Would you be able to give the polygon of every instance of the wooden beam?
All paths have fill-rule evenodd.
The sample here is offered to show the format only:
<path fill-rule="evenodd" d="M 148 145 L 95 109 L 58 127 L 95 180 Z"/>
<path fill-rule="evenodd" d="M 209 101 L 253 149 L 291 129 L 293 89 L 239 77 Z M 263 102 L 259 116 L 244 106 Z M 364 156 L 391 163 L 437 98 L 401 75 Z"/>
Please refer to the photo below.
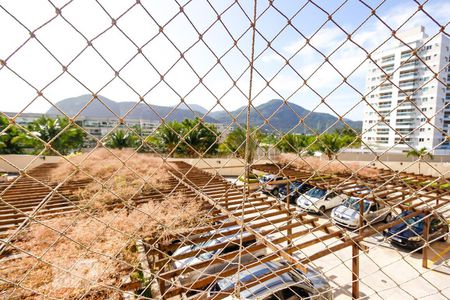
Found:
<path fill-rule="evenodd" d="M 422 267 L 424 268 L 428 268 L 428 253 L 429 247 L 428 243 L 429 239 L 430 223 L 431 216 L 426 216 L 424 222 L 423 237 L 425 242 L 422 251 Z"/>
<path fill-rule="evenodd" d="M 296 259 L 289 254 L 284 251 L 281 247 L 279 247 L 269 240 L 263 236 L 257 231 L 252 228 L 247 224 L 243 222 L 240 218 L 235 216 L 227 209 L 213 200 L 209 197 L 196 189 L 190 182 L 185 181 L 186 176 L 183 176 L 183 178 L 180 178 L 172 172 L 170 170 L 169 172 L 172 176 L 180 180 L 180 182 L 195 191 L 213 206 L 218 209 L 224 214 L 228 215 L 230 219 L 234 221 L 244 229 L 255 236 L 258 241 L 265 245 L 270 249 L 286 260 L 294 265 L 305 273 L 308 272 L 307 268 Z"/>
<path fill-rule="evenodd" d="M 352 247 L 352 299 L 359 299 L 360 295 L 359 284 L 359 262 L 360 264 L 359 255 L 359 248 L 357 244 L 353 244 Z"/>

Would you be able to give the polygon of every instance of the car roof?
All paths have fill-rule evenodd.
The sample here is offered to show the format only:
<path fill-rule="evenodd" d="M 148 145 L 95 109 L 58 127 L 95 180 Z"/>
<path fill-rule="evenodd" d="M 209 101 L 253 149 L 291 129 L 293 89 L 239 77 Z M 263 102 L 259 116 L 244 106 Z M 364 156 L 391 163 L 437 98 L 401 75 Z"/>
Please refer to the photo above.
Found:
<path fill-rule="evenodd" d="M 233 288 L 239 279 L 239 282 L 244 283 L 248 282 L 260 277 L 278 270 L 284 266 L 278 262 L 267 262 L 256 266 L 247 270 L 242 270 L 239 274 L 235 274 L 231 276 L 218 281 L 218 284 L 221 290 L 225 290 Z M 289 272 L 287 272 L 282 274 L 254 286 L 246 290 L 241 293 L 241 297 L 248 297 L 257 296 L 261 294 L 265 294 L 268 288 L 273 289 L 287 285 L 292 285 L 298 283 Z"/>
<path fill-rule="evenodd" d="M 309 289 L 320 288 L 329 288 L 329 285 L 325 278 L 318 272 L 314 269 L 308 266 L 308 272 L 305 274 L 299 270 L 296 269 L 279 275 L 269 279 L 241 292 L 240 294 L 240 298 L 244 298 L 259 299 L 265 296 L 273 293 L 293 286 L 304 287 Z M 236 274 L 218 281 L 219 287 L 223 290 L 233 288 L 239 277 L 239 281 L 243 283 L 251 281 L 257 278 L 276 271 L 286 266 L 288 263 L 283 261 L 277 262 L 266 262 L 247 270 L 243 270 L 240 274 Z"/>

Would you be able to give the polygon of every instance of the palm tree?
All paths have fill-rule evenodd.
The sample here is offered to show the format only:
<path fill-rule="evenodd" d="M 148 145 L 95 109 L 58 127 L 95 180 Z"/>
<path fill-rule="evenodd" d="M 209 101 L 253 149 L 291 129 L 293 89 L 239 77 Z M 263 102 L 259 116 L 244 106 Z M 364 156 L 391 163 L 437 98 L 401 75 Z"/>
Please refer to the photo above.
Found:
<path fill-rule="evenodd" d="M 283 152 L 289 152 L 298 153 L 300 152 L 309 146 L 313 141 L 314 137 L 300 134 L 295 134 L 291 133 L 283 136 L 277 146 L 278 149 Z"/>
<path fill-rule="evenodd" d="M 332 160 L 341 149 L 348 144 L 348 139 L 340 136 L 340 135 L 335 133 L 333 134 L 322 134 L 322 135 L 318 137 L 318 142 L 317 146 L 318 150 L 326 154 L 329 160 Z"/>
<path fill-rule="evenodd" d="M 218 144 L 217 143 L 217 137 L 219 134 L 215 126 L 214 125 L 204 124 L 199 118 L 193 119 L 195 120 L 186 119 L 181 123 L 182 127 L 182 135 L 186 143 L 182 147 L 184 151 L 183 152 L 189 155 L 195 155 L 197 152 L 201 154 L 209 153 L 213 153 L 217 151 Z"/>
<path fill-rule="evenodd" d="M 130 148 L 135 147 L 138 139 L 138 137 L 132 133 L 129 132 L 121 129 L 118 129 L 110 134 L 107 140 L 106 145 L 111 148 L 117 149 Z"/>
<path fill-rule="evenodd" d="M 31 147 L 31 140 L 30 136 L 26 134 L 23 130 L 14 125 L 9 127 L 9 121 L 6 117 L 2 116 L 0 118 L 0 154 L 20 154 L 24 152 L 24 149 Z"/>
<path fill-rule="evenodd" d="M 174 151 L 180 140 L 180 136 L 182 136 L 182 124 L 176 121 L 172 121 L 165 124 L 160 127 L 157 132 L 157 136 L 161 143 L 164 147 L 167 152 L 172 155 Z"/>
<path fill-rule="evenodd" d="M 45 151 L 45 154 L 52 154 L 54 149 L 55 150 L 64 155 L 68 154 L 74 151 L 81 149 L 86 135 L 84 131 L 75 125 L 69 123 L 68 118 L 58 117 L 55 119 L 43 116 L 28 124 L 28 129 L 34 137 L 33 145 L 35 149 L 35 152 L 40 152 L 46 146 L 43 142 L 47 143 L 50 142 L 51 149 Z"/>
<path fill-rule="evenodd" d="M 434 157 L 428 150 L 426 147 L 422 147 L 421 149 L 415 149 L 415 148 L 408 151 L 406 156 L 409 157 L 415 157 L 419 159 L 418 166 L 418 171 L 420 175 L 421 173 L 421 161 L 424 157 L 428 157 L 429 159 L 433 159 Z"/>
<path fill-rule="evenodd" d="M 245 158 L 246 134 L 246 130 L 241 128 L 242 127 L 238 127 L 231 131 L 228 135 L 223 143 L 228 149 L 230 151 L 236 154 L 236 156 L 241 158 Z M 253 162 L 258 147 L 261 139 L 261 133 L 257 130 L 251 130 L 250 139 L 248 146 L 249 146 L 249 152 L 248 163 Z"/>

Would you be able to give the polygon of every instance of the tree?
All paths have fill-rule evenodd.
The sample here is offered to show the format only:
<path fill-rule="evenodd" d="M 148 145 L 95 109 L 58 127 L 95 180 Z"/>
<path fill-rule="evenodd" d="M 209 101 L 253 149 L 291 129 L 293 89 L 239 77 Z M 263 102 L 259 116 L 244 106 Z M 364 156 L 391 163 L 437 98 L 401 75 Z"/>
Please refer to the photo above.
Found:
<path fill-rule="evenodd" d="M 160 142 L 164 150 L 172 156 L 176 150 L 180 151 L 180 149 L 175 149 L 179 143 L 182 132 L 182 124 L 176 121 L 172 121 L 164 124 L 158 128 L 156 135 L 157 139 L 161 141 Z"/>
<path fill-rule="evenodd" d="M 4 116 L 0 116 L 0 154 L 19 154 L 23 153 L 25 149 L 31 147 L 31 140 L 30 136 L 26 134 L 23 130 L 18 127 L 13 125 L 8 128 L 10 123 L 8 119 Z"/>
<path fill-rule="evenodd" d="M 241 128 L 242 127 L 238 127 L 231 131 L 228 135 L 223 143 L 224 146 L 220 147 L 222 148 L 226 147 L 230 151 L 236 154 L 236 156 L 245 159 L 246 135 L 246 130 Z M 248 159 L 249 159 L 248 163 L 253 162 L 259 143 L 260 145 L 262 134 L 257 130 L 251 129 L 250 136 L 250 141 L 248 142 L 249 150 L 249 155 Z"/>
<path fill-rule="evenodd" d="M 196 155 L 197 153 L 204 154 L 209 154 L 216 153 L 218 147 L 217 138 L 219 134 L 215 126 L 211 124 L 206 124 L 202 122 L 199 118 L 193 119 L 186 119 L 181 123 L 182 127 L 181 135 L 183 136 L 185 143 L 182 144 L 183 153 L 189 155 Z"/>
<path fill-rule="evenodd" d="M 157 131 L 154 137 L 145 141 L 154 147 L 163 150 L 171 155 L 176 154 L 192 156 L 199 155 L 196 153 L 205 154 L 209 154 L 216 153 L 219 147 L 217 140 L 219 133 L 214 125 L 210 124 L 206 124 L 199 118 L 194 119 L 186 119 L 180 123 L 176 121 L 169 122 L 161 126 Z"/>
<path fill-rule="evenodd" d="M 276 135 L 272 133 L 267 133 L 269 134 L 261 134 L 261 144 L 270 145 L 275 145 L 277 143 L 278 139 Z"/>
<path fill-rule="evenodd" d="M 83 130 L 75 125 L 70 123 L 68 119 L 63 117 L 58 117 L 55 119 L 43 116 L 28 124 L 28 129 L 35 138 L 34 138 L 32 143 L 36 153 L 40 153 L 45 147 L 45 143 L 50 143 L 51 148 L 46 150 L 43 154 L 53 154 L 54 150 L 61 154 L 66 155 L 82 148 L 86 134 Z"/>
<path fill-rule="evenodd" d="M 332 160 L 341 149 L 351 143 L 351 139 L 347 136 L 341 136 L 336 133 L 332 133 L 334 134 L 323 134 L 318 137 L 318 142 L 317 146 L 318 150 L 326 154 L 329 160 Z"/>
<path fill-rule="evenodd" d="M 137 141 L 139 140 L 138 136 L 133 133 L 128 131 L 129 130 L 118 129 L 113 132 L 108 136 L 106 144 L 107 147 L 115 149 L 132 148 L 137 146 Z"/>
<path fill-rule="evenodd" d="M 418 166 L 418 171 L 420 175 L 421 173 L 421 162 L 424 157 L 428 157 L 429 159 L 433 159 L 434 157 L 428 150 L 426 147 L 422 147 L 421 149 L 415 149 L 415 148 L 408 151 L 406 156 L 409 157 L 415 157 L 419 159 Z"/>
<path fill-rule="evenodd" d="M 280 151 L 290 153 L 299 153 L 301 152 L 312 144 L 314 140 L 314 136 L 309 136 L 298 134 L 291 133 L 283 136 L 277 145 L 277 147 Z M 312 152 L 312 149 L 308 148 L 308 152 Z"/>

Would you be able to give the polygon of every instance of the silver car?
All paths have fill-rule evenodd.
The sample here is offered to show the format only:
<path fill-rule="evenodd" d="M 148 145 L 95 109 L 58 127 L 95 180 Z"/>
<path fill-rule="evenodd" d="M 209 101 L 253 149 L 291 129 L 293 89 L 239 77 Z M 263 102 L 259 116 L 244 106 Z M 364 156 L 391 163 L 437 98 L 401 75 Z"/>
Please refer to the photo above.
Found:
<path fill-rule="evenodd" d="M 359 215 L 361 198 L 350 197 L 342 203 L 343 204 L 333 209 L 331 213 L 332 220 L 337 224 L 354 229 L 359 228 L 361 224 L 360 223 Z M 363 199 L 364 205 L 363 209 L 364 211 L 363 217 L 364 223 L 363 225 L 376 223 L 382 221 L 388 222 L 392 220 L 392 216 L 389 207 L 376 202 Z"/>
<path fill-rule="evenodd" d="M 264 281 L 240 292 L 239 299 L 254 299 L 269 300 L 274 299 L 287 300 L 302 299 L 325 300 L 329 300 L 333 299 L 331 288 L 327 280 L 318 272 L 312 268 L 308 266 L 308 272 L 304 273 L 297 269 L 293 268 L 290 271 Z M 217 281 L 212 287 L 209 296 L 213 297 L 215 293 L 233 291 L 234 287 L 238 280 L 243 284 L 272 273 L 290 265 L 285 261 L 277 261 L 263 263 L 247 270 L 243 270 L 238 274 Z M 224 299 L 237 299 L 230 296 Z"/>
<path fill-rule="evenodd" d="M 182 258 L 175 260 L 173 264 L 175 268 L 183 268 L 211 259 L 216 256 L 239 250 L 239 243 L 229 243 L 233 240 L 239 239 L 241 236 L 241 232 L 237 232 L 232 234 L 227 235 L 227 232 L 241 228 L 239 225 L 229 227 L 212 231 L 200 237 L 207 237 L 215 234 L 220 233 L 219 237 L 212 238 L 204 242 L 197 244 L 184 246 L 177 249 L 172 255 L 173 258 L 190 253 L 194 255 L 186 258 Z M 194 271 L 188 272 L 179 278 L 180 282 L 192 281 L 197 279 L 204 275 L 217 273 L 227 268 L 236 267 L 239 258 L 237 254 L 234 259 L 229 261 L 225 261 L 208 266 L 204 268 L 199 268 Z M 244 263 L 256 260 L 257 258 L 268 254 L 265 246 L 264 248 L 256 251 L 251 254 L 243 251 L 241 258 L 241 262 Z M 220 248 L 212 251 L 201 251 L 202 248 L 213 246 L 226 242 L 226 246 Z M 242 243 L 245 248 L 256 243 L 256 238 L 251 238 Z M 243 238 L 248 238 L 251 234 L 245 231 L 242 235 Z"/>
<path fill-rule="evenodd" d="M 259 179 L 259 182 L 261 186 L 261 191 L 264 193 L 277 197 L 279 196 L 279 190 L 286 185 L 286 182 L 282 182 L 287 180 L 286 179 L 286 178 L 282 176 L 271 174 L 266 174 Z M 279 183 L 274 183 L 274 182 L 278 182 Z"/>

